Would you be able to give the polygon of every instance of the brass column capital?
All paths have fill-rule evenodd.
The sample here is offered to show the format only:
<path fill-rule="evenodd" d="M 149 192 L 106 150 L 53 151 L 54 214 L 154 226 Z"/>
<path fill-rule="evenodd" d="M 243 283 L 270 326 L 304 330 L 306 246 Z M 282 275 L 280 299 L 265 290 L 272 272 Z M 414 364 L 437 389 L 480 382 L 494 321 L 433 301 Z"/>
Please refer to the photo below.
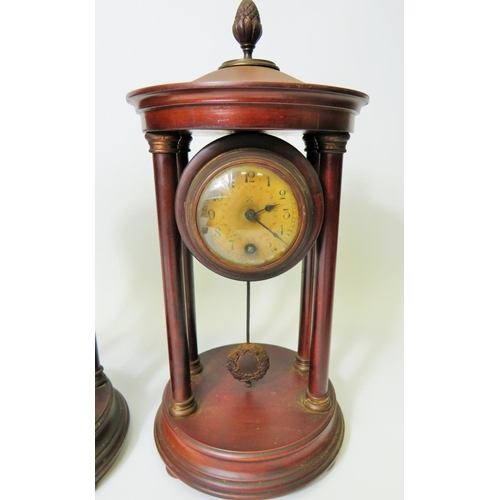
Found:
<path fill-rule="evenodd" d="M 149 152 L 152 153 L 176 154 L 178 151 L 178 147 L 180 138 L 180 134 L 177 132 L 153 133 L 149 132 L 145 134 L 145 137 L 148 142 L 150 147 Z"/>
<path fill-rule="evenodd" d="M 330 132 L 326 133 L 319 133 L 315 136 L 318 144 L 319 152 L 322 153 L 345 153 L 347 143 L 350 137 L 350 134 L 346 132 Z"/>

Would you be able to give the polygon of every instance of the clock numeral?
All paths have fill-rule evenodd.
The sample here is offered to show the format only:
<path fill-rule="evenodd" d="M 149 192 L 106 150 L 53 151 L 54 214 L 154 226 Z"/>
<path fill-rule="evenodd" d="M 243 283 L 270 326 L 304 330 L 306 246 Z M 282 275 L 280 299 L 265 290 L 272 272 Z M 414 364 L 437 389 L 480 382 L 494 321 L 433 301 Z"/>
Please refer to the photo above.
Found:
<path fill-rule="evenodd" d="M 279 233 L 279 234 L 283 235 L 284 233 L 284 227 L 285 226 L 281 225 L 278 231 Z"/>
<path fill-rule="evenodd" d="M 215 238 L 220 238 L 222 235 L 220 229 L 221 228 L 215 228 L 214 235 Z"/>
<path fill-rule="evenodd" d="M 235 181 L 233 172 L 231 172 L 230 175 L 229 180 L 229 184 L 231 188 L 234 188 L 235 186 Z"/>
<path fill-rule="evenodd" d="M 272 241 L 269 239 L 264 240 L 266 241 L 266 244 L 267 248 L 271 249 L 273 246 Z"/>
<path fill-rule="evenodd" d="M 280 200 L 285 200 L 285 195 L 286 197 L 287 191 L 285 189 L 281 189 L 279 192 L 280 198 Z"/>
<path fill-rule="evenodd" d="M 270 177 L 271 176 L 267 176 L 267 187 L 270 187 L 271 186 Z"/>
<path fill-rule="evenodd" d="M 284 219 L 288 219 L 292 216 L 291 215 L 289 212 L 290 209 L 288 208 L 283 208 L 284 213 L 283 216 Z"/>
<path fill-rule="evenodd" d="M 214 194 L 214 200 L 217 201 L 222 201 L 224 197 L 224 195 L 222 191 L 215 191 Z"/>
<path fill-rule="evenodd" d="M 236 240 L 228 240 L 229 243 L 231 243 L 231 250 L 234 250 L 234 241 Z"/>
<path fill-rule="evenodd" d="M 208 217 L 210 220 L 214 220 L 216 215 L 215 211 L 213 209 L 209 209 L 211 210 L 208 210 Z"/>
<path fill-rule="evenodd" d="M 246 175 L 245 182 L 248 183 L 252 183 L 254 182 L 255 172 L 251 171 L 249 171 Z"/>

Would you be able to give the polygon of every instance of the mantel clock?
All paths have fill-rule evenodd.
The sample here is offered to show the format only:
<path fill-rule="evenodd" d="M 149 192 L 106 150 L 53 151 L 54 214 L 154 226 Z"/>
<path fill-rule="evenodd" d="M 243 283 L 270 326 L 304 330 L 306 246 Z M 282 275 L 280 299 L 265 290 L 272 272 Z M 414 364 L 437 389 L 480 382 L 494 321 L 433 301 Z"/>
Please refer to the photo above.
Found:
<path fill-rule="evenodd" d="M 272 498 L 299 489 L 331 467 L 343 442 L 344 420 L 328 375 L 343 154 L 357 114 L 368 101 L 368 96 L 358 91 L 321 85 L 306 84 L 280 71 L 274 62 L 251 57 L 262 30 L 258 10 L 252 1 L 243 0 L 237 11 L 232 31 L 243 51 L 243 58 L 225 62 L 219 69 L 190 83 L 158 85 L 131 92 L 126 96 L 139 115 L 153 158 L 164 292 L 170 375 L 154 424 L 155 443 L 169 473 L 202 492 L 224 498 Z M 247 283 L 247 321 L 246 342 L 198 353 L 194 296 L 193 256 L 210 270 L 225 277 Z M 249 327 L 251 282 L 279 276 L 302 261 L 301 304 L 297 352 L 274 345 L 251 343 Z M 190 142 L 195 131 L 216 131 L 222 135 L 189 159 Z M 306 156 L 279 137 L 281 131 L 302 131 Z"/>

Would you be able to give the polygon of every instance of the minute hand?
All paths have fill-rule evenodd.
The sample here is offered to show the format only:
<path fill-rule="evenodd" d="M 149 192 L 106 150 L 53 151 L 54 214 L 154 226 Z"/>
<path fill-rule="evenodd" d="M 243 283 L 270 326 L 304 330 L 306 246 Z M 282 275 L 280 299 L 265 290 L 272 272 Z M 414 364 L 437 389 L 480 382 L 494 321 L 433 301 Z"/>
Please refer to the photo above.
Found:
<path fill-rule="evenodd" d="M 286 242 L 280 237 L 280 236 L 265 225 L 259 220 L 256 217 L 254 220 L 267 230 L 275 237 L 277 238 L 284 243 Z"/>

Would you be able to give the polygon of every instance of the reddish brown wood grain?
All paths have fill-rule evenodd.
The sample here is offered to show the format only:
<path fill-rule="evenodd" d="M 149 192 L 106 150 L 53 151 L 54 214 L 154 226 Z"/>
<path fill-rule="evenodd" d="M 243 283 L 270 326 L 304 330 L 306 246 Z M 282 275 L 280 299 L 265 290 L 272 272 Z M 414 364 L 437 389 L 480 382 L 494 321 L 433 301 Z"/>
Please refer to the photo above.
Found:
<path fill-rule="evenodd" d="M 190 82 L 192 83 L 161 85 L 142 89 L 127 94 L 127 99 L 141 116 L 143 131 L 210 129 L 215 130 L 288 130 L 292 129 L 307 131 L 353 131 L 355 118 L 359 111 L 368 101 L 368 97 L 360 92 L 334 87 L 296 83 L 246 82 L 225 82 L 221 84 L 210 82 Z"/>
<path fill-rule="evenodd" d="M 199 357 L 198 350 L 196 320 L 195 297 L 195 290 L 193 268 L 193 258 L 185 244 L 181 241 L 182 262 L 183 272 L 183 284 L 186 313 L 186 324 L 188 343 L 190 366 L 190 370 L 192 374 L 198 373 L 202 368 Z M 180 137 L 178 145 L 177 162 L 178 177 L 179 179 L 189 160 L 189 148 L 192 138 L 191 133 L 183 133 Z"/>
<path fill-rule="evenodd" d="M 310 354 L 315 288 L 316 256 L 316 247 L 315 243 L 304 259 L 302 266 L 301 285 L 300 308 L 299 331 L 299 338 L 297 354 L 295 362 L 296 367 L 301 371 L 305 371 L 309 370 L 310 362 Z M 315 170 L 319 172 L 319 158 L 317 141 L 314 134 L 304 134 L 304 140 L 308 159 Z"/>
<path fill-rule="evenodd" d="M 95 352 L 95 481 L 96 485 L 109 470 L 117 458 L 122 446 L 127 433 L 130 417 L 128 406 L 125 399 L 121 393 L 114 388 L 111 382 L 105 374 L 103 368 L 100 363 L 97 344 L 96 341 Z"/>
<path fill-rule="evenodd" d="M 311 352 L 311 364 L 308 391 L 310 399 L 326 406 L 328 402 L 324 400 L 328 393 L 328 374 L 331 338 L 333 303 L 340 204 L 343 153 L 349 134 L 342 134 L 318 135 L 318 139 L 320 155 L 320 179 L 323 187 L 325 207 L 325 216 L 323 226 L 317 241 L 318 258 L 315 296 L 316 296 L 313 324 Z"/>
<path fill-rule="evenodd" d="M 175 413 L 184 414 L 195 410 L 195 406 L 191 389 L 189 356 L 186 326 L 186 319 L 183 282 L 181 248 L 181 241 L 175 220 L 175 194 L 178 180 L 177 163 L 177 146 L 179 139 L 179 134 L 156 135 L 149 134 L 148 138 L 153 154 L 153 159 L 161 256 L 169 358 L 172 388 L 172 397 L 169 410 Z"/>
<path fill-rule="evenodd" d="M 155 438 L 157 446 L 170 474 L 206 493 L 223 498 L 240 499 L 272 498 L 300 488 L 323 473 L 333 464 L 343 440 L 344 424 L 340 408 L 337 404 L 333 387 L 329 385 L 329 394 L 333 403 L 328 411 L 320 413 L 307 410 L 303 403 L 308 377 L 293 368 L 294 353 L 287 349 L 265 344 L 271 363 L 269 372 L 251 388 L 234 379 L 224 367 L 225 359 L 233 346 L 220 347 L 201 354 L 204 371 L 193 378 L 193 389 L 196 399 L 203 402 L 196 413 L 184 418 L 173 417 L 167 410 L 172 393 L 170 384 L 166 387 L 162 404 L 159 408 L 155 423 Z"/>

